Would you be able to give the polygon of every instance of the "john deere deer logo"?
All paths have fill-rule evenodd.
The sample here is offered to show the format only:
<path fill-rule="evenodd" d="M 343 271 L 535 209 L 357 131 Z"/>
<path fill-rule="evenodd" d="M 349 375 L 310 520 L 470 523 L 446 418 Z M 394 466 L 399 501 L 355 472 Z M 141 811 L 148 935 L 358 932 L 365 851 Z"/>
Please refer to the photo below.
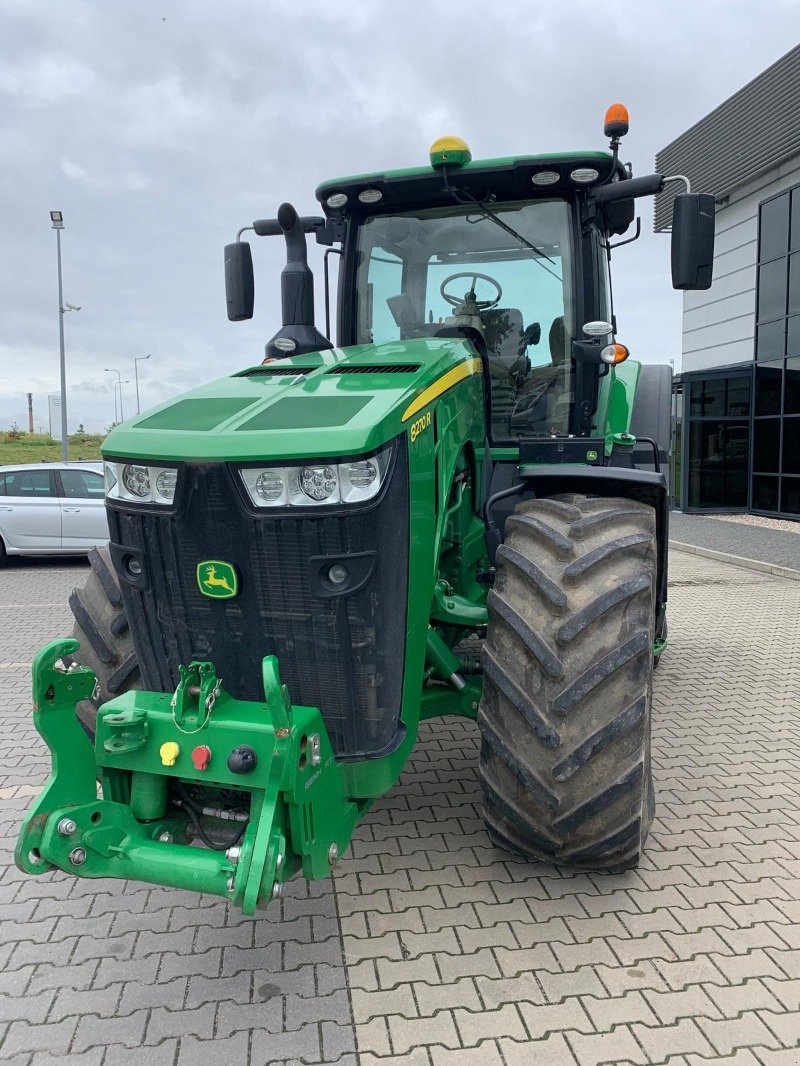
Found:
<path fill-rule="evenodd" d="M 232 598 L 238 594 L 238 579 L 234 567 L 229 563 L 218 560 L 207 560 L 198 564 L 196 569 L 197 581 L 199 589 L 203 594 L 211 598 Z"/>

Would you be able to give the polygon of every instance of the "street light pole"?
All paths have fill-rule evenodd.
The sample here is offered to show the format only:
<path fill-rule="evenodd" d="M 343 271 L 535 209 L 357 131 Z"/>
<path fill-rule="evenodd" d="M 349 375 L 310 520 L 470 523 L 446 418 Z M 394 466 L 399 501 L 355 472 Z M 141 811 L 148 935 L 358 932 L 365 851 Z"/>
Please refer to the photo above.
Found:
<path fill-rule="evenodd" d="M 61 425 L 61 458 L 64 463 L 68 463 L 68 441 L 65 355 L 64 320 L 65 310 L 63 300 L 61 250 L 60 234 L 64 226 L 62 213 L 58 211 L 51 211 L 50 215 L 53 229 L 55 229 L 57 236 L 58 301 L 59 315 L 60 369 Z"/>
<path fill-rule="evenodd" d="M 150 353 L 142 357 L 134 357 L 135 371 L 136 394 L 137 416 L 140 412 L 139 386 L 138 375 L 138 362 L 147 360 L 152 357 Z"/>
<path fill-rule="evenodd" d="M 116 392 L 119 388 L 120 423 L 124 420 L 122 405 L 123 405 L 122 394 L 122 386 L 125 384 L 131 383 L 130 379 L 120 379 L 120 382 L 114 384 L 115 396 L 115 411 L 116 409 Z"/>
<path fill-rule="evenodd" d="M 116 373 L 118 377 L 118 383 L 115 383 L 114 387 L 115 403 L 115 418 L 116 416 L 116 393 L 117 385 L 119 385 L 120 394 L 119 417 L 119 422 L 124 421 L 124 415 L 122 407 L 122 395 L 121 382 L 122 384 L 121 373 L 119 370 L 112 368 L 105 368 L 103 372 Z"/>

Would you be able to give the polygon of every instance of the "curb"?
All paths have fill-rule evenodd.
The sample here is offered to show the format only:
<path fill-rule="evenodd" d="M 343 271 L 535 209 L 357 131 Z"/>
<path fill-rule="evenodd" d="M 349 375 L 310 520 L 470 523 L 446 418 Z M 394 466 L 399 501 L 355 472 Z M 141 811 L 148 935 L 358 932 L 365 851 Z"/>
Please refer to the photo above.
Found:
<path fill-rule="evenodd" d="M 800 581 L 800 570 L 768 563 L 762 561 L 733 555 L 723 552 L 670 540 L 667 545 L 672 550 L 709 558 L 737 566 L 761 572 L 791 580 Z"/>

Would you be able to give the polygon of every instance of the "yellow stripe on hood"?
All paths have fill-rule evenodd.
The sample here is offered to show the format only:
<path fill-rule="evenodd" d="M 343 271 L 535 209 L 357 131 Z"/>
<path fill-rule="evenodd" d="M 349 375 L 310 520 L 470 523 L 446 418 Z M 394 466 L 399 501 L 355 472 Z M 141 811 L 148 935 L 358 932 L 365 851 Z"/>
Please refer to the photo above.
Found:
<path fill-rule="evenodd" d="M 431 385 L 426 388 L 415 398 L 402 415 L 402 421 L 406 421 L 456 384 L 470 376 L 482 372 L 482 363 L 480 357 L 473 357 L 452 368 Z"/>

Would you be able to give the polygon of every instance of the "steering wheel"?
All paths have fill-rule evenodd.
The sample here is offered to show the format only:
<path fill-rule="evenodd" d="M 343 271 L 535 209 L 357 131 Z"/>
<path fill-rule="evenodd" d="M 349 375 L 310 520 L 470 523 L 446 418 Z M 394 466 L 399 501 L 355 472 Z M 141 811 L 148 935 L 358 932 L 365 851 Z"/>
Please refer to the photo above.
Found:
<path fill-rule="evenodd" d="M 479 279 L 487 282 L 495 288 L 497 294 L 495 298 L 491 300 L 475 301 L 475 306 L 480 310 L 491 308 L 498 304 L 502 296 L 502 289 L 499 283 L 489 275 L 475 272 L 459 272 L 446 277 L 440 287 L 440 293 L 443 299 L 451 306 L 458 309 L 464 302 L 467 297 L 455 297 L 444 291 L 449 284 L 461 278 L 472 278 L 472 287 L 470 291 L 474 293 L 475 287 Z"/>

